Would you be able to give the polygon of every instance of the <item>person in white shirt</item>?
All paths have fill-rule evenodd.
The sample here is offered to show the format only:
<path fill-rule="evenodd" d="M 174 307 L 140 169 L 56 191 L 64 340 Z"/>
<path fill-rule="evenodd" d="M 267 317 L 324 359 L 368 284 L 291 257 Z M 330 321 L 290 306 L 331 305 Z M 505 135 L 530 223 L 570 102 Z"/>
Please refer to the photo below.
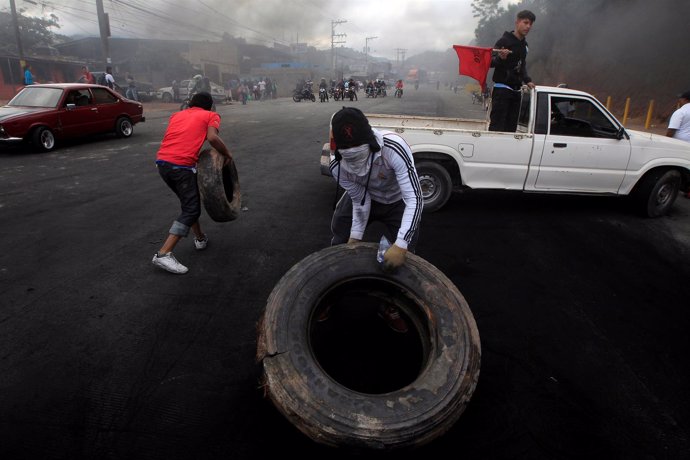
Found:
<path fill-rule="evenodd" d="M 384 132 L 371 128 L 365 115 L 357 108 L 345 107 L 333 115 L 331 122 L 332 138 L 334 145 L 334 158 L 330 165 L 330 170 L 333 177 L 346 192 L 338 202 L 332 220 L 332 245 L 361 241 L 366 228 L 375 220 L 385 225 L 394 242 L 384 255 L 384 267 L 391 271 L 403 265 L 408 250 L 413 252 L 417 241 L 423 205 L 421 187 L 410 148 L 400 136 L 393 132 Z"/>
<path fill-rule="evenodd" d="M 403 265 L 408 251 L 414 252 L 418 237 L 423 204 L 421 188 L 410 147 L 397 133 L 376 130 L 371 127 L 365 115 L 357 108 L 345 107 L 333 115 L 331 122 L 331 139 L 333 154 L 330 169 L 332 175 L 346 192 L 337 203 L 331 222 L 332 245 L 347 243 L 352 244 L 361 241 L 368 226 L 375 221 L 384 224 L 387 236 L 395 241 L 385 252 L 383 258 L 383 269 L 392 272 Z M 395 332 L 404 333 L 408 331 L 407 322 L 396 305 L 380 304 L 378 314 Z M 317 321 L 327 320 L 328 308 L 318 316 Z"/>
<path fill-rule="evenodd" d="M 678 96 L 678 108 L 672 115 L 670 119 L 667 131 L 666 136 L 690 142 L 690 91 L 687 91 Z"/>

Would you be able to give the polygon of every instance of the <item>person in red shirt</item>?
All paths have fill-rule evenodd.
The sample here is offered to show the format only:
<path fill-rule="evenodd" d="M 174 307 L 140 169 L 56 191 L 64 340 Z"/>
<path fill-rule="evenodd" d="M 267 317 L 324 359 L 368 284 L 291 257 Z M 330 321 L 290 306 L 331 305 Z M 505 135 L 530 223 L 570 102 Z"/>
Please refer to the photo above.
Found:
<path fill-rule="evenodd" d="M 81 82 L 89 84 L 96 84 L 95 79 L 86 66 L 82 66 L 82 75 L 79 80 Z"/>
<path fill-rule="evenodd" d="M 185 274 L 189 269 L 177 261 L 172 252 L 174 248 L 181 238 L 186 237 L 191 229 L 195 236 L 194 243 L 197 250 L 206 249 L 208 239 L 201 229 L 198 219 L 201 213 L 201 206 L 197 183 L 196 166 L 201 147 L 206 141 L 229 161 L 232 155 L 218 134 L 220 123 L 220 116 L 211 110 L 214 101 L 208 92 L 194 94 L 187 109 L 176 113 L 171 116 L 158 153 L 156 163 L 160 176 L 168 186 L 179 198 L 182 212 L 173 223 L 163 245 L 154 256 L 152 260 L 153 265 L 175 274 Z"/>

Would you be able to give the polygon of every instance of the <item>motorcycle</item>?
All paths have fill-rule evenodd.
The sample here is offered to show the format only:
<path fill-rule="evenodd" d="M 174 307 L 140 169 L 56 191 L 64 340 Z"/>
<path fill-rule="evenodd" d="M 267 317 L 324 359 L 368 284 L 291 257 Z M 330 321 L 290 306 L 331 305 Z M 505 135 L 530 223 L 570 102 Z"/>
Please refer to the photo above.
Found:
<path fill-rule="evenodd" d="M 351 86 L 346 90 L 346 94 L 350 101 L 357 100 L 358 100 L 356 92 L 354 87 L 352 86 Z"/>
<path fill-rule="evenodd" d="M 333 93 L 333 97 L 335 101 L 338 101 L 342 99 L 344 100 L 344 96 L 342 88 L 338 87 L 336 87 Z"/>
<path fill-rule="evenodd" d="M 367 87 L 366 90 L 366 97 L 370 97 L 375 98 L 377 97 L 377 93 L 375 88 L 371 87 Z"/>
<path fill-rule="evenodd" d="M 396 88 L 395 95 L 396 98 L 401 98 L 403 94 L 403 89 L 401 88 Z"/>
<path fill-rule="evenodd" d="M 293 96 L 292 97 L 294 102 L 300 102 L 304 99 L 306 100 L 310 100 L 314 103 L 316 99 L 312 91 L 307 88 L 306 88 L 302 90 L 297 90 L 296 88 L 293 92 Z"/>
<path fill-rule="evenodd" d="M 319 96 L 320 102 L 327 102 L 329 98 L 326 88 L 320 88 L 319 91 Z"/>
<path fill-rule="evenodd" d="M 386 97 L 387 93 L 385 88 L 384 87 L 380 87 L 377 89 L 377 93 L 378 97 Z"/>

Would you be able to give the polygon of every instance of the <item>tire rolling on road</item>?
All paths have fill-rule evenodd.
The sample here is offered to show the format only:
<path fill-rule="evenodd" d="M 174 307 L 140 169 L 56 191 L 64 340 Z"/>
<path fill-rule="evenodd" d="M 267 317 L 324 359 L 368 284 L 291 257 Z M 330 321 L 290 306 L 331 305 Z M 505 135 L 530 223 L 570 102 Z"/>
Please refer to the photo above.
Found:
<path fill-rule="evenodd" d="M 205 149 L 200 153 L 197 165 L 198 175 L 198 185 L 203 205 L 209 216 L 216 222 L 225 222 L 235 220 L 239 215 L 241 208 L 241 194 L 238 176 L 234 160 L 225 165 L 225 157 L 213 149 Z"/>
<path fill-rule="evenodd" d="M 263 364 L 265 392 L 282 414 L 307 436 L 322 444 L 353 449 L 391 450 L 422 445 L 447 431 L 459 418 L 469 401 L 478 380 L 481 350 L 478 330 L 471 311 L 458 289 L 435 267 L 419 257 L 408 253 L 405 264 L 394 273 L 384 273 L 376 260 L 377 246 L 368 242 L 330 247 L 310 255 L 291 268 L 272 290 L 257 330 L 257 360 Z M 408 327 L 405 332 L 392 327 L 382 310 L 393 305 Z"/>

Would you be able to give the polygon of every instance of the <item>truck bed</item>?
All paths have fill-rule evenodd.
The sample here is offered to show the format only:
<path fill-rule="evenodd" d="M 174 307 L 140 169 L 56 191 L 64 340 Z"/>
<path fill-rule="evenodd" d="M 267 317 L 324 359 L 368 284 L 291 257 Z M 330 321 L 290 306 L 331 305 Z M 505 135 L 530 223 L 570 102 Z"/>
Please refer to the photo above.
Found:
<path fill-rule="evenodd" d="M 488 124 L 487 120 L 455 118 L 438 117 L 416 116 L 398 115 L 376 114 L 366 114 L 371 126 L 382 129 L 385 128 L 392 130 L 397 130 L 409 128 L 435 130 L 454 130 L 477 131 L 488 131 Z"/>

